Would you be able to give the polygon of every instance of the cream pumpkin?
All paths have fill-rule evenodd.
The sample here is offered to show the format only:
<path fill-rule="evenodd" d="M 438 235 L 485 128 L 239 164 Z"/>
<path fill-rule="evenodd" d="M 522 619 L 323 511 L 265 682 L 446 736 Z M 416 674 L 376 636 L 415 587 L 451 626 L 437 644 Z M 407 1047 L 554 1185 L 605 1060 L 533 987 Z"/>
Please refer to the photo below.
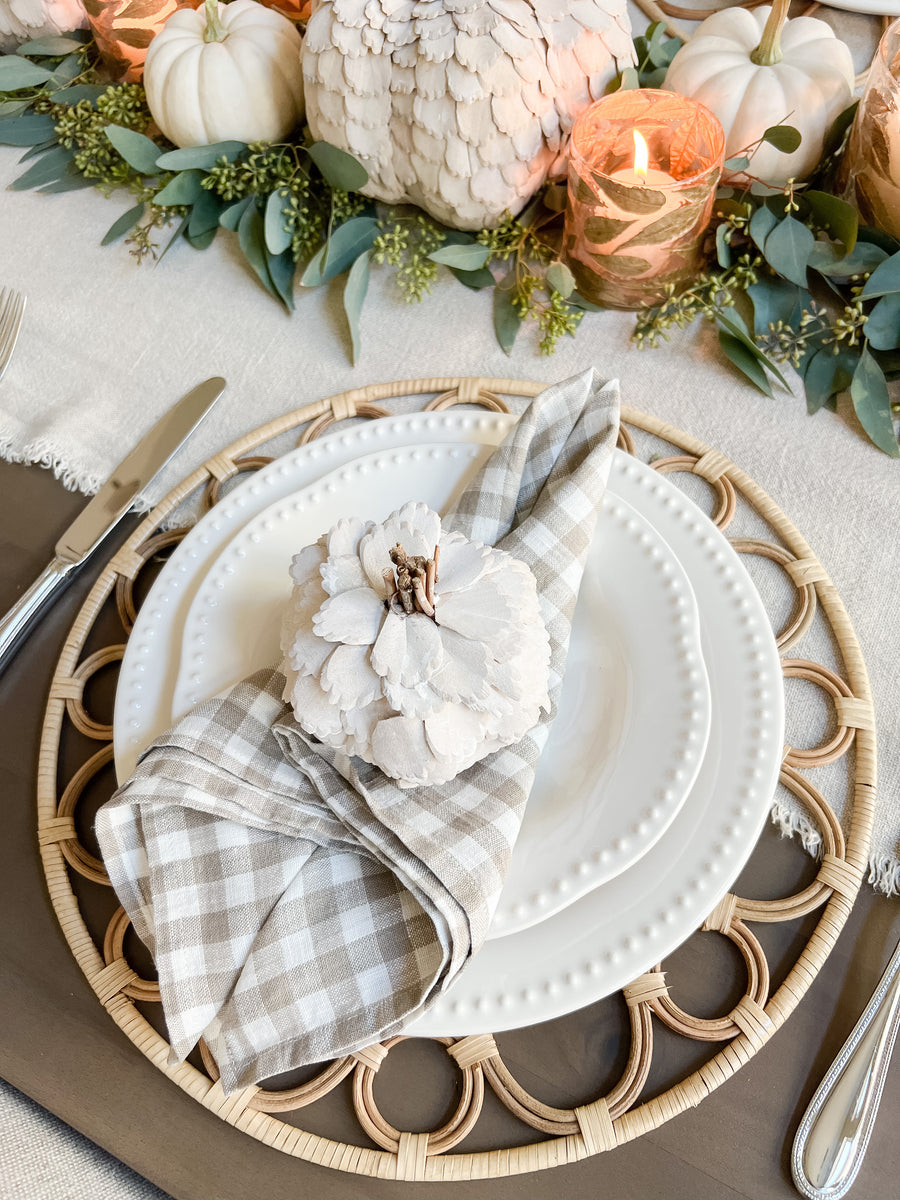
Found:
<path fill-rule="evenodd" d="M 329 0 L 316 0 L 305 36 L 302 58 L 308 122 L 314 137 L 344 149 L 365 165 L 370 178 L 362 193 L 390 203 L 413 202 L 447 225 L 470 230 L 498 223 L 506 212 L 517 213 L 551 173 L 561 169 L 572 124 L 585 107 L 602 95 L 617 73 L 635 61 L 626 0 Z"/>
<path fill-rule="evenodd" d="M 854 68 L 850 51 L 825 22 L 805 16 L 786 21 L 789 0 L 779 0 L 775 5 L 750 11 L 742 8 L 726 8 L 704 21 L 687 44 L 678 51 L 666 75 L 664 87 L 703 103 L 716 115 L 726 132 L 726 158 L 739 155 L 758 141 L 767 128 L 783 122 L 798 129 L 803 141 L 795 153 L 784 153 L 765 143 L 753 155 L 748 174 L 774 187 L 781 187 L 789 178 L 802 179 L 811 172 L 822 155 L 824 138 L 835 118 L 850 104 L 854 85 Z M 746 182 L 746 173 L 725 171 L 722 182 Z"/>
<path fill-rule="evenodd" d="M 207 0 L 204 8 L 177 10 L 150 44 L 144 67 L 144 85 L 151 114 L 163 133 L 180 148 L 203 145 L 225 140 L 256 141 L 278 140 L 288 135 L 303 114 L 302 76 L 300 66 L 301 38 L 295 26 L 281 14 L 252 0 L 236 0 L 226 5 Z"/>

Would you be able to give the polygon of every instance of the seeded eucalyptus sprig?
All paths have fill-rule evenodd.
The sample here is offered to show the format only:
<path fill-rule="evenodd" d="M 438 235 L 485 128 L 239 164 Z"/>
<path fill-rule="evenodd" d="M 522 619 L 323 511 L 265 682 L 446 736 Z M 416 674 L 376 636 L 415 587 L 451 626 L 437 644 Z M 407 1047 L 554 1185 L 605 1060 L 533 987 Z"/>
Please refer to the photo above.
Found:
<path fill-rule="evenodd" d="M 129 204 L 101 239 L 103 244 L 123 240 L 137 260 L 159 259 L 179 240 L 204 250 L 223 228 L 234 233 L 249 267 L 266 289 L 291 311 L 296 287 L 316 287 L 341 277 L 354 362 L 360 353 L 362 314 L 372 266 L 390 269 L 405 300 L 422 301 L 444 270 L 471 290 L 493 289 L 494 328 L 500 346 L 510 354 L 523 325 L 535 326 L 541 352 L 551 354 L 562 336 L 574 336 L 586 311 L 597 309 L 576 293 L 573 276 L 559 256 L 566 186 L 551 182 L 518 214 L 490 230 L 462 232 L 445 227 L 412 206 L 377 205 L 360 194 L 368 175 L 359 163 L 333 146 L 312 142 L 307 132 L 284 144 L 226 142 L 184 151 L 171 146 L 153 125 L 140 84 L 110 84 L 88 33 L 37 39 L 0 58 L 0 143 L 22 147 L 24 171 L 10 186 L 52 192 L 95 186 L 107 195 L 128 195 Z M 830 191 L 853 109 L 836 121 L 812 181 L 765 197 L 724 187 L 716 197 L 707 268 L 695 281 L 637 316 L 634 336 L 639 345 L 652 346 L 701 317 L 714 321 L 723 354 L 767 395 L 786 382 L 777 364 L 788 363 L 803 376 L 809 412 L 836 407 L 836 395 L 848 390 L 861 423 L 873 442 L 890 455 L 900 456 L 886 381 L 900 377 L 900 242 L 878 231 L 859 227 L 856 212 Z M 618 87 L 659 86 L 680 43 L 657 24 L 635 39 L 637 67 L 623 72 Z M 783 124 L 766 131 L 762 138 L 788 153 L 799 145 L 799 132 Z M 727 165 L 752 177 L 753 146 Z"/>

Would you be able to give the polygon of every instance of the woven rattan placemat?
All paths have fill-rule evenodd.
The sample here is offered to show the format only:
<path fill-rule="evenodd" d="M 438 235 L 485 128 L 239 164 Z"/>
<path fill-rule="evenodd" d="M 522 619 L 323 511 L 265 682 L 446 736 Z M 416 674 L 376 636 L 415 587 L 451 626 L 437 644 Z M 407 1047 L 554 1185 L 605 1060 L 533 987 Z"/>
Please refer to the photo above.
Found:
<path fill-rule="evenodd" d="M 314 439 L 339 420 L 388 416 L 384 401 L 415 396 L 429 410 L 462 403 L 506 412 L 507 402 L 537 395 L 543 384 L 501 379 L 442 378 L 360 388 L 304 407 L 254 431 L 217 454 L 170 493 L 108 561 L 70 631 L 51 684 L 43 729 L 38 782 L 38 836 L 48 887 L 63 933 L 90 985 L 117 1025 L 162 1072 L 219 1118 L 287 1154 L 360 1175 L 407 1180 L 466 1180 L 535 1171 L 585 1158 L 635 1138 L 697 1103 L 746 1063 L 780 1028 L 814 979 L 846 921 L 865 871 L 875 803 L 875 732 L 871 697 L 863 658 L 844 606 L 824 568 L 795 527 L 753 480 L 717 451 L 648 415 L 625 407 L 619 447 L 648 458 L 654 468 L 711 493 L 711 520 L 732 534 L 741 510 L 746 510 L 753 536 L 730 537 L 739 554 L 767 559 L 783 571 L 794 602 L 776 635 L 785 674 L 819 687 L 833 710 L 826 739 L 813 749 L 785 746 L 780 784 L 803 806 L 806 823 L 819 831 L 821 854 L 814 880 L 796 894 L 761 901 L 727 893 L 701 927 L 729 939 L 747 967 L 744 993 L 725 1016 L 703 1017 L 684 1012 L 669 995 L 663 963 L 623 988 L 631 1041 L 623 1073 L 615 1084 L 590 1101 L 567 1110 L 544 1103 L 518 1083 L 491 1034 L 433 1040 L 444 1046 L 461 1074 L 455 1111 L 441 1127 L 429 1132 L 398 1131 L 382 1115 L 374 1094 L 375 1075 L 398 1038 L 326 1064 L 296 1086 L 252 1087 L 226 1098 L 214 1063 L 201 1043 L 196 1061 L 169 1066 L 155 980 L 140 977 L 126 957 L 127 918 L 110 890 L 102 862 L 92 852 L 88 807 L 111 792 L 112 726 L 89 713 L 84 694 L 96 674 L 122 659 L 122 643 L 94 647 L 100 615 L 114 604 L 126 638 L 134 625 L 142 572 L 187 531 L 169 528 L 173 515 L 190 502 L 211 508 L 229 481 L 270 461 L 266 446 L 295 430 L 301 443 Z M 718 1049 L 702 1065 L 661 1093 L 640 1102 L 654 1053 L 654 1030 L 660 1028 Z M 776 990 L 771 990 L 769 963 L 753 924 L 793 921 L 821 909 L 817 923 Z M 356 1145 L 304 1130 L 294 1114 L 342 1086 L 350 1090 L 361 1137 Z M 461 1144 L 478 1125 L 487 1086 L 538 1142 L 468 1153 Z M 841 765 L 847 835 L 809 773 L 831 764 Z M 825 626 L 830 662 L 786 656 L 817 623 Z"/>

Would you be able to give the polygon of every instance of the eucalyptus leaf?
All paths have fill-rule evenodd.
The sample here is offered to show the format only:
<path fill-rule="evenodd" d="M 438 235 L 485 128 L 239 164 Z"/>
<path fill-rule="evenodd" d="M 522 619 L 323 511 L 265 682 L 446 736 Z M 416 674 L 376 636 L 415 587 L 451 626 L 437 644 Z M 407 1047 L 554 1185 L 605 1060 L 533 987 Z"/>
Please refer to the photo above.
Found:
<path fill-rule="evenodd" d="M 837 116 L 833 122 L 824 140 L 823 157 L 826 158 L 836 153 L 843 142 L 846 133 L 852 123 L 857 111 L 859 103 L 858 99 Z"/>
<path fill-rule="evenodd" d="M 838 355 L 834 354 L 831 346 L 825 346 L 817 351 L 807 363 L 803 374 L 808 413 L 812 414 L 827 406 L 833 397 L 847 390 L 850 386 L 859 355 L 843 348 Z"/>
<path fill-rule="evenodd" d="M 286 214 L 290 208 L 290 193 L 285 189 L 277 189 L 269 194 L 266 203 L 264 220 L 266 245 L 269 252 L 276 255 L 282 253 L 290 246 L 292 239 L 291 230 L 287 227 Z"/>
<path fill-rule="evenodd" d="M 358 362 L 361 348 L 360 325 L 360 316 L 369 285 L 371 251 L 366 251 L 355 260 L 350 269 L 344 289 L 343 302 L 351 337 L 352 361 L 354 365 Z"/>
<path fill-rule="evenodd" d="M 63 177 L 74 160 L 74 150 L 58 146 L 47 151 L 27 170 L 9 185 L 11 190 L 26 190 L 39 187 Z"/>
<path fill-rule="evenodd" d="M 156 261 L 157 266 L 168 253 L 175 243 L 186 233 L 189 222 L 189 215 L 185 215 L 180 221 L 169 238 L 159 255 Z"/>
<path fill-rule="evenodd" d="M 105 130 L 107 138 L 125 161 L 136 171 L 141 174 L 151 175 L 157 173 L 156 161 L 159 156 L 159 147 L 149 138 L 142 134 L 118 125 L 108 125 Z"/>
<path fill-rule="evenodd" d="M 47 83 L 47 90 L 55 94 L 64 89 L 83 73 L 83 66 L 77 57 L 71 56 L 64 59 L 53 68 L 51 79 Z"/>
<path fill-rule="evenodd" d="M 750 159 L 745 154 L 725 159 L 724 166 L 725 170 L 732 172 L 742 172 L 747 170 L 750 165 Z"/>
<path fill-rule="evenodd" d="M 25 162 L 42 154 L 49 149 L 59 144 L 56 138 L 54 137 L 44 141 L 33 146 L 29 149 L 19 158 L 18 162 Z"/>
<path fill-rule="evenodd" d="M 0 144 L 18 146 L 31 146 L 54 137 L 54 122 L 50 115 L 29 114 L 10 118 L 0 121 Z"/>
<path fill-rule="evenodd" d="M 854 249 L 857 239 L 859 224 L 858 212 L 849 204 L 835 195 L 813 189 L 802 193 L 802 200 L 808 207 L 816 222 L 824 228 L 831 238 L 843 243 L 848 253 Z"/>
<path fill-rule="evenodd" d="M 374 217 L 360 216 L 351 219 L 334 229 L 325 246 L 326 253 L 321 270 L 321 282 L 325 282 L 340 275 L 363 253 L 371 248 L 379 233 L 378 221 Z M 306 282 L 306 273 L 304 273 L 303 283 L 309 286 Z"/>
<path fill-rule="evenodd" d="M 35 87 L 45 83 L 52 77 L 52 71 L 13 54 L 0 56 L 0 92 L 8 92 L 30 87 Z"/>
<path fill-rule="evenodd" d="M 880 367 L 868 349 L 864 348 L 853 376 L 850 392 L 854 408 L 862 426 L 875 445 L 892 457 L 900 457 L 900 446 L 894 428 L 886 380 Z"/>
<path fill-rule="evenodd" d="M 332 188 L 350 192 L 360 190 L 368 181 L 368 172 L 357 160 L 344 151 L 325 142 L 315 142 L 308 148 L 308 152 L 326 181 Z"/>
<path fill-rule="evenodd" d="M 859 227 L 858 242 L 872 244 L 883 249 L 888 257 L 900 251 L 900 239 L 880 229 L 870 226 L 863 225 Z"/>
<path fill-rule="evenodd" d="M 444 245 L 431 252 L 427 257 L 437 263 L 467 271 L 477 270 L 485 265 L 490 252 L 488 247 L 472 242 L 466 245 Z"/>
<path fill-rule="evenodd" d="M 900 292 L 900 251 L 885 260 L 874 270 L 865 285 L 861 294 L 865 298 L 875 297 L 891 293 Z"/>
<path fill-rule="evenodd" d="M 96 186 L 96 180 L 86 178 L 76 170 L 74 164 L 70 164 L 66 171 L 57 178 L 36 188 L 37 193 L 45 195 L 65 193 L 90 188 Z"/>
<path fill-rule="evenodd" d="M 189 219 L 188 233 L 191 239 L 197 239 L 212 231 L 214 235 L 220 225 L 220 219 L 224 206 L 222 201 L 212 192 L 204 189 L 193 204 Z"/>
<path fill-rule="evenodd" d="M 0 101 L 0 121 L 4 121 L 8 119 L 24 113 L 30 108 L 30 100 L 8 100 L 6 101 Z"/>
<path fill-rule="evenodd" d="M 783 153 L 792 154 L 799 148 L 802 142 L 802 135 L 795 127 L 785 124 L 768 127 L 762 135 L 762 140 Z"/>
<path fill-rule="evenodd" d="M 718 330 L 718 336 L 719 344 L 728 358 L 757 388 L 769 396 L 773 396 L 771 385 L 759 360 L 746 346 L 743 342 L 724 330 Z"/>
<path fill-rule="evenodd" d="M 50 35 L 25 42 L 17 47 L 16 52 L 20 56 L 41 57 L 62 57 L 83 49 L 83 43 L 70 37 Z"/>
<path fill-rule="evenodd" d="M 495 278 L 488 267 L 485 266 L 475 270 L 462 270 L 458 268 L 450 267 L 449 269 L 456 279 L 465 286 L 473 290 L 481 290 L 495 285 Z"/>
<path fill-rule="evenodd" d="M 157 155 L 156 167 L 166 170 L 178 171 L 192 169 L 208 171 L 222 158 L 232 161 L 247 148 L 247 144 L 239 141 L 224 141 L 208 145 L 178 149 Z"/>
<path fill-rule="evenodd" d="M 883 296 L 875 305 L 869 315 L 864 328 L 865 338 L 874 349 L 887 351 L 895 349 L 900 345 L 900 292 Z"/>
<path fill-rule="evenodd" d="M 294 283 L 296 271 L 296 263 L 291 252 L 287 250 L 279 254 L 272 254 L 266 247 L 266 265 L 274 288 L 289 312 L 294 310 Z"/>
<path fill-rule="evenodd" d="M 737 341 L 741 342 L 748 353 L 755 357 L 758 363 L 768 369 L 788 391 L 788 383 L 783 375 L 752 339 L 743 320 L 737 312 L 732 309 L 727 313 L 719 312 L 716 317 L 717 323 Z"/>
<path fill-rule="evenodd" d="M 632 187 L 609 178 L 601 176 L 592 176 L 601 201 L 604 196 L 625 212 L 642 215 L 657 211 L 665 205 L 667 199 L 662 191 L 648 187 Z M 582 186 L 587 194 L 586 203 L 598 204 L 598 198 L 583 181 Z M 620 227 L 620 232 L 628 225 L 627 221 L 613 222 Z M 586 233 L 593 240 L 598 242 L 602 239 Z M 592 217 L 588 221 L 599 221 L 604 218 Z"/>
<path fill-rule="evenodd" d="M 867 272 L 873 272 L 877 266 L 887 258 L 886 252 L 878 246 L 867 242 L 858 241 L 850 253 L 844 255 L 837 246 L 822 240 L 816 241 L 808 259 L 808 266 L 823 275 L 836 280 L 847 280 Z"/>
<path fill-rule="evenodd" d="M 142 202 L 130 208 L 115 221 L 101 240 L 100 244 L 104 246 L 110 244 L 131 231 L 144 215 L 147 206 Z"/>
<path fill-rule="evenodd" d="M 203 173 L 198 170 L 188 170 L 175 175 L 166 186 L 154 195 L 153 202 L 157 207 L 165 207 L 177 205 L 192 205 L 204 192 L 202 185 Z"/>
<path fill-rule="evenodd" d="M 568 299 L 571 295 L 575 288 L 575 279 L 569 267 L 561 261 L 556 261 L 549 265 L 546 274 L 547 280 L 552 289 L 558 293 L 563 299 Z"/>
<path fill-rule="evenodd" d="M 748 226 L 749 235 L 761 252 L 765 252 L 767 238 L 778 223 L 778 217 L 765 205 L 761 205 L 753 214 Z"/>
<path fill-rule="evenodd" d="M 747 287 L 747 294 L 753 306 L 754 322 L 754 332 L 758 337 L 767 334 L 770 326 L 782 322 L 793 326 L 793 318 L 800 308 L 808 305 L 811 299 L 808 292 L 785 280 L 760 275 L 756 284 Z"/>
<path fill-rule="evenodd" d="M 268 291 L 277 297 L 277 291 L 274 286 L 268 269 L 265 245 L 263 217 L 257 205 L 253 205 L 247 207 L 241 217 L 237 229 L 239 245 L 250 266 Z"/>
<path fill-rule="evenodd" d="M 62 102 L 75 106 L 83 100 L 88 100 L 94 107 L 97 99 L 107 90 L 107 85 L 83 84 L 76 84 L 59 90 L 54 93 L 53 98 L 54 102 Z"/>
<path fill-rule="evenodd" d="M 193 233 L 190 222 L 188 219 L 188 224 L 184 234 L 185 239 L 192 248 L 198 250 L 203 250 L 208 248 L 214 240 L 217 232 L 216 228 L 207 228 Z"/>
<path fill-rule="evenodd" d="M 321 285 L 325 280 L 323 273 L 327 251 L 327 243 L 319 248 L 310 259 L 300 279 L 300 285 L 304 287 L 313 287 Z"/>
<path fill-rule="evenodd" d="M 807 263 L 815 243 L 814 236 L 809 228 L 790 216 L 786 216 L 773 228 L 766 239 L 764 255 L 768 263 L 778 274 L 802 287 L 806 287 L 807 277 Z"/>
<path fill-rule="evenodd" d="M 586 312 L 599 312 L 606 311 L 603 306 L 594 303 L 583 296 L 580 292 L 575 290 L 569 298 L 569 304 L 574 307 Z"/>
<path fill-rule="evenodd" d="M 641 84 L 637 69 L 633 67 L 626 67 L 622 72 L 620 78 L 619 90 L 635 90 L 640 88 Z"/>
<path fill-rule="evenodd" d="M 222 211 L 219 218 L 220 226 L 233 232 L 237 231 L 241 219 L 248 208 L 255 203 L 255 196 L 249 195 L 228 205 Z"/>
<path fill-rule="evenodd" d="M 515 286 L 515 272 L 513 269 L 494 290 L 493 321 L 496 338 L 505 355 L 510 355 L 523 320 L 522 316 L 514 304 Z"/>

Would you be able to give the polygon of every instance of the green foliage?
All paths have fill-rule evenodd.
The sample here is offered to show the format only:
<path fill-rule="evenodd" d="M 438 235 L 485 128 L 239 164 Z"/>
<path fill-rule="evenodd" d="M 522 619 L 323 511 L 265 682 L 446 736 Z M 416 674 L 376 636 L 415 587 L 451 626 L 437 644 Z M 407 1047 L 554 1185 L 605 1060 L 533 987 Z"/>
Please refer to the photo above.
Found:
<path fill-rule="evenodd" d="M 579 296 L 571 270 L 560 257 L 566 185 L 551 182 L 518 214 L 472 234 L 447 228 L 412 206 L 376 205 L 359 193 L 369 179 L 363 166 L 338 148 L 312 140 L 305 129 L 283 144 L 229 142 L 178 150 L 153 131 L 142 86 L 105 81 L 89 34 L 37 39 L 0 58 L 0 144 L 21 147 L 23 170 L 11 187 L 53 192 L 94 185 L 108 195 L 122 191 L 131 200 L 102 238 L 103 245 L 122 240 L 136 260 L 159 259 L 177 242 L 204 250 L 223 228 L 233 234 L 252 276 L 290 312 L 296 286 L 321 286 L 341 277 L 352 360 L 361 354 L 362 313 L 373 266 L 390 268 L 399 292 L 409 302 L 421 301 L 446 271 L 469 290 L 493 289 L 493 324 L 499 345 L 509 355 L 525 326 L 536 328 L 541 353 L 552 353 L 561 337 L 574 336 L 586 312 L 600 310 Z M 791 184 L 774 196 L 722 187 L 716 199 L 706 268 L 697 278 L 637 315 L 634 341 L 650 347 L 701 317 L 714 322 L 721 351 L 730 364 L 767 395 L 788 386 L 777 364 L 789 363 L 803 379 L 809 413 L 835 408 L 838 394 L 848 393 L 861 425 L 876 446 L 900 457 L 886 381 L 900 376 L 900 242 L 879 231 L 860 227 L 855 209 L 833 194 L 831 184 L 855 109 L 839 115 L 826 139 L 823 158 L 807 187 Z M 636 66 L 623 72 L 618 87 L 660 86 L 680 43 L 657 22 L 635 40 Z M 727 163 L 752 182 L 753 154 L 764 141 L 789 154 L 801 144 L 799 132 L 779 124 Z"/>

